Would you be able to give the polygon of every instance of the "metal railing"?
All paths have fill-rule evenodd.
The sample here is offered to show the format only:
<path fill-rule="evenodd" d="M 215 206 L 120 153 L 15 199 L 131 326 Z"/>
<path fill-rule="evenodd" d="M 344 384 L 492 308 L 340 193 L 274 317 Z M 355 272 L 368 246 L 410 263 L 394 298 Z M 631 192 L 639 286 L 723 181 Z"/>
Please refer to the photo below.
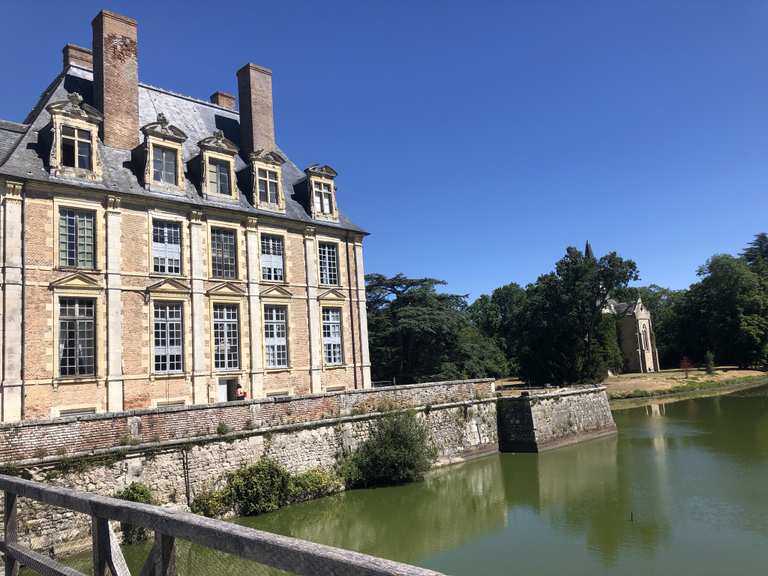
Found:
<path fill-rule="evenodd" d="M 76 570 L 20 544 L 18 538 L 17 519 L 18 499 L 22 497 L 91 516 L 93 576 L 131 576 L 109 521 L 115 521 L 154 530 L 154 545 L 140 572 L 140 576 L 172 576 L 176 575 L 175 558 L 175 541 L 179 539 L 298 575 L 442 576 L 437 572 L 350 551 L 257 530 L 224 521 L 211 519 L 189 513 L 97 495 L 8 476 L 0 475 L 0 488 L 5 494 L 4 534 L 0 547 L 5 563 L 5 576 L 16 576 L 21 565 L 45 576 L 85 576 Z"/>

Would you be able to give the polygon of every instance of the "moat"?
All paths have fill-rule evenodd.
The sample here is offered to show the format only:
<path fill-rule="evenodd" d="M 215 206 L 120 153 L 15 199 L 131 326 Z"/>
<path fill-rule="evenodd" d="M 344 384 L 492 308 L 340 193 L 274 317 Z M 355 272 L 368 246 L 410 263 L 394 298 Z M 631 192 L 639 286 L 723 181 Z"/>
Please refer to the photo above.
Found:
<path fill-rule="evenodd" d="M 384 489 L 354 491 L 240 521 L 253 527 L 420 565 L 450 574 L 465 575 L 518 574 L 612 574 L 687 573 L 705 575 L 760 573 L 768 563 L 768 386 L 724 396 L 697 399 L 614 412 L 619 435 L 542 453 L 496 455 L 436 471 L 423 483 Z M 179 555 L 178 573 L 269 574 L 194 547 Z M 143 550 L 135 547 L 127 553 L 140 566 Z"/>

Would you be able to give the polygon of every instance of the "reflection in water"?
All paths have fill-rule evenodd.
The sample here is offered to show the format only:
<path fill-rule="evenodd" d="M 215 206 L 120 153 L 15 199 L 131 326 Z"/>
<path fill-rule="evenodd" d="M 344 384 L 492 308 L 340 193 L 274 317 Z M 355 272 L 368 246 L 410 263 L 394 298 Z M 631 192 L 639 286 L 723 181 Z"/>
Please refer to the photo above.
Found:
<path fill-rule="evenodd" d="M 501 454 L 437 471 L 422 483 L 393 488 L 356 491 L 298 505 L 271 514 L 242 520 L 244 525 L 422 565 L 453 574 L 612 574 L 686 573 L 707 575 L 762 573 L 768 563 L 768 388 L 733 395 L 649 406 L 615 413 L 619 435 L 539 454 Z M 263 574 L 208 551 L 186 548 L 185 573 Z"/>

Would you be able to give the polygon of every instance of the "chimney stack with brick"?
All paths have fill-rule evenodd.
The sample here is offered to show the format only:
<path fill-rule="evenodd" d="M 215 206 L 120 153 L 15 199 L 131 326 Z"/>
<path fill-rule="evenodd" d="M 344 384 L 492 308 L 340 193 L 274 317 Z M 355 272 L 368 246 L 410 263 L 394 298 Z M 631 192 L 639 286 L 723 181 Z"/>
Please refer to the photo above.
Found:
<path fill-rule="evenodd" d="M 237 72 L 241 135 L 241 148 L 247 157 L 251 153 L 258 150 L 271 151 L 275 150 L 275 138 L 272 93 L 272 71 L 253 64 L 247 64 Z"/>
<path fill-rule="evenodd" d="M 131 18 L 103 10 L 92 21 L 93 40 L 94 101 L 96 106 L 103 114 L 103 140 L 105 145 L 121 149 L 132 149 L 139 144 L 137 33 L 137 22 Z"/>
<path fill-rule="evenodd" d="M 221 107 L 234 111 L 236 110 L 236 98 L 231 94 L 221 91 L 217 91 L 210 96 L 210 102 Z"/>
<path fill-rule="evenodd" d="M 76 66 L 84 69 L 91 70 L 93 69 L 93 58 L 91 49 L 81 47 L 73 44 L 68 44 L 62 49 L 63 57 L 63 69 L 66 70 L 71 66 Z"/>

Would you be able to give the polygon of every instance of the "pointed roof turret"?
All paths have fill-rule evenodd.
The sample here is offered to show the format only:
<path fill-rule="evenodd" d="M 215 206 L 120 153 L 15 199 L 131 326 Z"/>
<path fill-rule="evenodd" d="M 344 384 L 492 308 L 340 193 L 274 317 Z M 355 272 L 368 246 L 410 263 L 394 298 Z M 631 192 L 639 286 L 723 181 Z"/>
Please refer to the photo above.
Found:
<path fill-rule="evenodd" d="M 594 259 L 595 257 L 590 243 L 587 239 L 584 252 L 584 257 Z"/>

